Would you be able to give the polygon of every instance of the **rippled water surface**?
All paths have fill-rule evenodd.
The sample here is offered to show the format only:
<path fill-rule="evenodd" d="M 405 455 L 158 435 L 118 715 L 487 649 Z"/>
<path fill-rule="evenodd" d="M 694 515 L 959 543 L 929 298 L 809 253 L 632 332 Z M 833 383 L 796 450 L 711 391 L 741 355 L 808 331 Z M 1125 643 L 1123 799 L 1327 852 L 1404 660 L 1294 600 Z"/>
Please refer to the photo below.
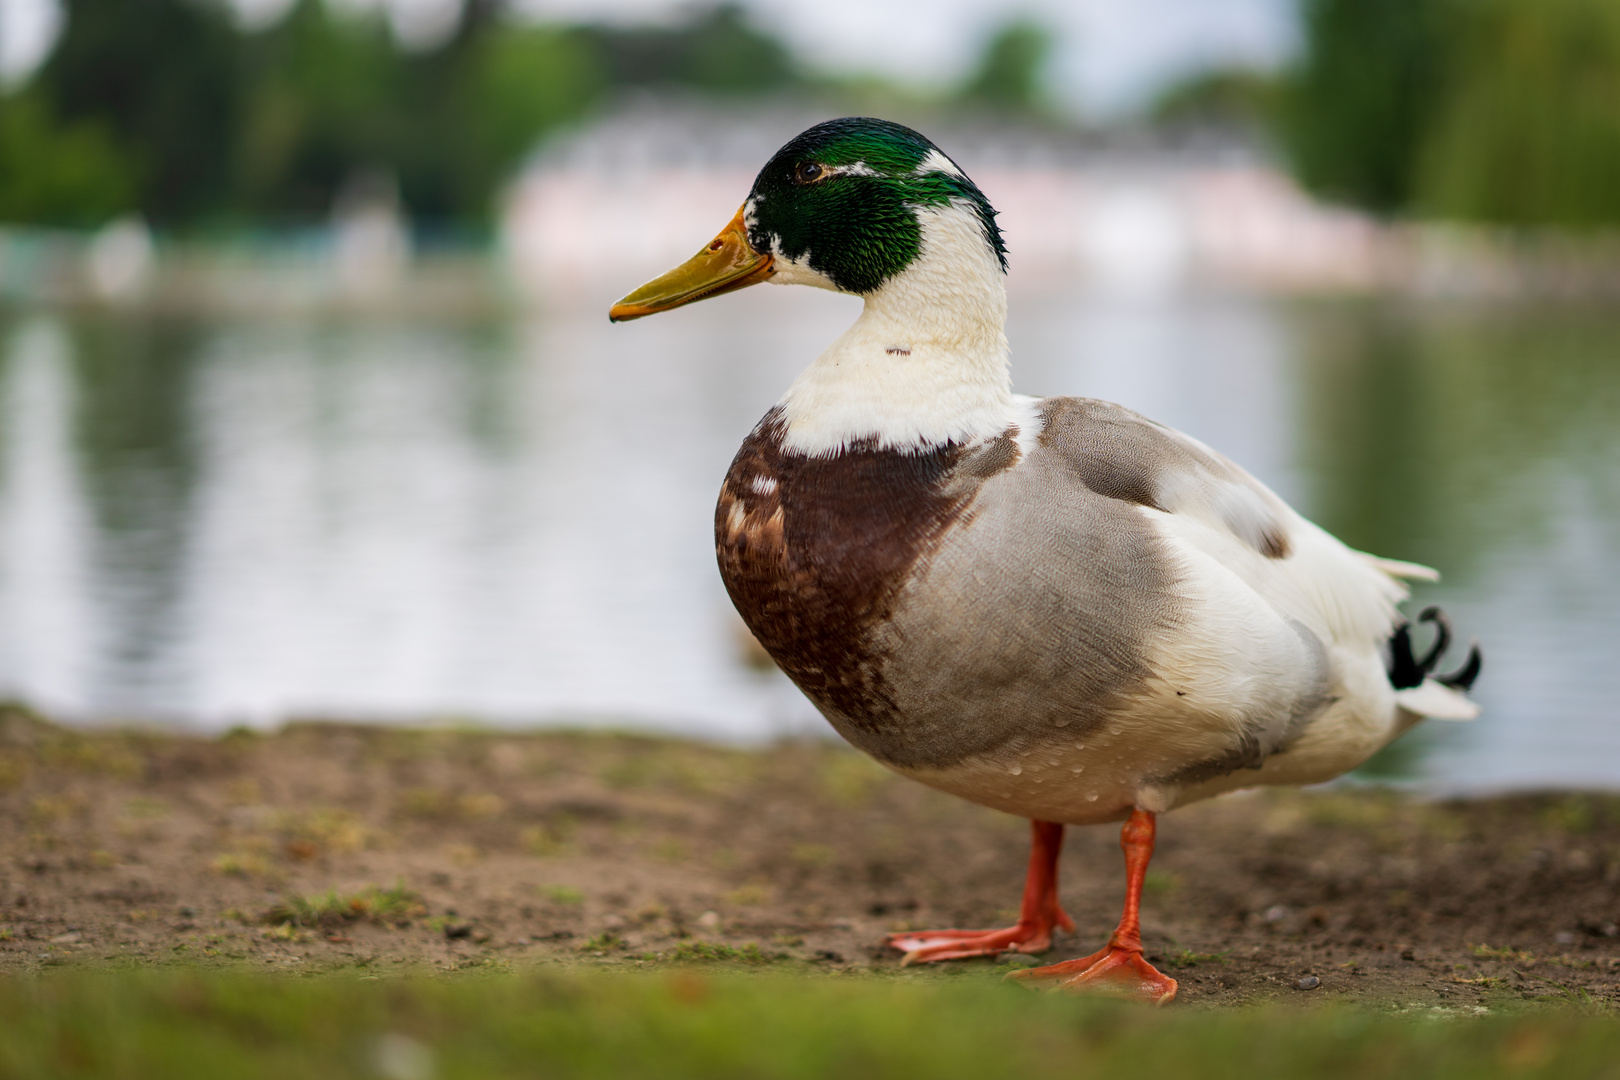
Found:
<path fill-rule="evenodd" d="M 209 728 L 303 716 L 611 724 L 746 740 L 820 727 L 813 711 L 782 677 L 752 669 L 713 563 L 710 520 L 718 483 L 739 441 L 802 365 L 855 316 L 859 302 L 803 289 L 757 289 L 631 325 L 609 326 L 602 302 L 475 324 L 353 320 L 285 322 L 0 311 L 0 691 L 82 719 L 158 718 Z M 1483 719 L 1468 725 L 1428 724 L 1380 758 L 1379 769 L 1464 787 L 1561 783 L 1620 785 L 1620 315 L 1589 310 L 1358 302 L 1284 303 L 1237 297 L 1101 298 L 1051 285 L 1013 296 L 1010 330 L 1019 391 L 1110 397 L 1191 433 L 1232 456 L 1353 546 L 1441 567 L 1445 582 L 1419 591 L 1487 645 Z"/>

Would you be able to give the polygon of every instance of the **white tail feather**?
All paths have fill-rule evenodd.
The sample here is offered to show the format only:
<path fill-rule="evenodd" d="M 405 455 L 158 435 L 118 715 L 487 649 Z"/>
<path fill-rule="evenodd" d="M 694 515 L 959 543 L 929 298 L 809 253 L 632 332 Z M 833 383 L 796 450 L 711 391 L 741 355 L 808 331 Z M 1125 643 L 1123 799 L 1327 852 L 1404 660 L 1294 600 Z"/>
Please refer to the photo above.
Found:
<path fill-rule="evenodd" d="M 1465 721 L 1474 719 L 1479 715 L 1480 707 L 1461 693 L 1430 678 L 1425 680 L 1417 686 L 1397 691 L 1395 695 L 1396 702 L 1402 709 L 1437 720 Z"/>
<path fill-rule="evenodd" d="M 1364 553 L 1359 553 L 1378 569 L 1393 578 L 1434 582 L 1440 579 L 1439 571 L 1421 564 L 1385 558 Z"/>

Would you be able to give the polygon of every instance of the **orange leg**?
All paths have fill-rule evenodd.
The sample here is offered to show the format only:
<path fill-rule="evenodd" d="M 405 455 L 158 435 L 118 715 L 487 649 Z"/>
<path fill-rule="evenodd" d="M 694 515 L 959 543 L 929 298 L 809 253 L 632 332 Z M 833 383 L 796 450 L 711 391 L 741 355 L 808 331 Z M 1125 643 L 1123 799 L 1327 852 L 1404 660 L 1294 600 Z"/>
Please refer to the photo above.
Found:
<path fill-rule="evenodd" d="M 1064 830 L 1063 824 L 1032 821 L 1032 846 L 1019 920 L 1015 926 L 1000 930 L 944 930 L 912 932 L 888 935 L 888 944 L 904 953 L 903 964 L 991 955 L 1013 950 L 1028 953 L 1038 953 L 1050 948 L 1052 930 L 1055 925 L 1073 933 L 1075 925 L 1059 904 L 1057 892 L 1057 866 Z"/>
<path fill-rule="evenodd" d="M 1172 999 L 1177 991 L 1177 982 L 1157 971 L 1143 957 L 1140 936 L 1140 900 L 1144 877 L 1154 849 L 1155 814 L 1135 808 L 1122 828 L 1121 841 L 1127 867 L 1127 893 L 1121 921 L 1105 948 L 1086 957 L 1014 973 L 1010 977 L 1038 984 L 1073 990 L 1104 990 L 1145 999 L 1161 1005 Z"/>

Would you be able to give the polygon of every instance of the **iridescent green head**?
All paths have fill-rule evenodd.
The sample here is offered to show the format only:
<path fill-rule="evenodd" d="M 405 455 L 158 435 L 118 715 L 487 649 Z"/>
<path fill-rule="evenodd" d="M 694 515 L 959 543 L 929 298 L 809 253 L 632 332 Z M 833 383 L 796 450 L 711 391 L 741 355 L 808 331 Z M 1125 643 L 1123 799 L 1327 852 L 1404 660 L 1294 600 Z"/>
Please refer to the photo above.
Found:
<path fill-rule="evenodd" d="M 923 213 L 955 205 L 975 214 L 985 242 L 1004 272 L 1005 249 L 991 204 L 960 168 L 918 131 L 881 119 L 852 117 L 824 122 L 805 131 L 786 144 L 758 174 L 744 209 L 749 244 L 779 261 L 807 266 L 845 292 L 869 294 L 916 260 L 923 247 Z"/>
<path fill-rule="evenodd" d="M 845 118 L 816 125 L 791 140 L 763 167 L 738 215 L 696 256 L 625 297 L 609 311 L 614 322 L 635 319 L 767 280 L 813 284 L 861 295 L 875 292 L 926 254 L 930 221 L 952 214 L 954 254 L 961 255 L 961 243 L 983 244 L 979 266 L 1006 270 L 1005 249 L 991 204 L 959 167 L 922 135 L 899 124 L 871 118 Z"/>

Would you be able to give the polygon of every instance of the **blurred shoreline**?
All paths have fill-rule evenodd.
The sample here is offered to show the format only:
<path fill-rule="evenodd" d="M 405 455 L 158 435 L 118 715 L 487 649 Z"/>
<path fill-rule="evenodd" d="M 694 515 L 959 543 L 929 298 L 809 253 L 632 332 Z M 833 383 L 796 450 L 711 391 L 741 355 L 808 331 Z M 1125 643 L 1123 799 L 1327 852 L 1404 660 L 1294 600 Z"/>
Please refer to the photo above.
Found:
<path fill-rule="evenodd" d="M 652 245 L 664 259 L 639 251 L 632 267 L 616 248 L 592 256 L 565 234 L 551 233 L 517 253 L 494 245 L 414 253 L 372 277 L 345 272 L 338 238 L 315 232 L 299 243 L 157 241 L 138 266 L 109 273 L 101 269 L 107 234 L 0 225 L 0 304 L 21 308 L 88 309 L 258 319 L 322 315 L 456 320 L 518 314 L 577 304 L 601 303 L 691 253 L 668 242 Z M 1175 236 L 1169 256 L 1080 230 L 1031 254 L 1014 248 L 1008 290 L 1041 293 L 1054 278 L 1096 295 L 1134 297 L 1229 292 L 1264 297 L 1385 297 L 1468 302 L 1601 302 L 1620 297 L 1620 236 L 1411 223 L 1387 225 L 1341 215 L 1352 220 L 1329 222 L 1303 238 L 1255 221 L 1248 237 Z M 661 225 L 659 232 L 698 241 L 706 234 L 689 213 L 679 215 L 688 230 Z M 1048 177 L 995 175 L 984 186 L 1050 185 Z M 1157 213 L 1150 194 L 1141 202 L 1147 216 Z M 1160 227 L 1144 219 L 1146 232 Z"/>
<path fill-rule="evenodd" d="M 394 713 L 290 714 L 270 722 L 201 725 L 176 717 L 47 713 L 16 699 L 0 698 L 0 793 L 6 787 L 4 748 L 48 743 L 82 745 L 143 745 L 154 743 L 228 748 L 242 743 L 328 739 L 517 742 L 569 741 L 581 745 L 687 748 L 693 752 L 758 756 L 787 752 L 849 754 L 878 775 L 890 776 L 875 759 L 868 759 L 823 722 L 799 724 L 787 729 L 738 733 L 682 730 L 680 726 L 625 714 L 540 713 L 526 720 L 428 712 L 415 717 Z M 1288 796 L 1297 791 L 1326 795 L 1359 792 L 1388 794 L 1419 803 L 1586 794 L 1608 798 L 1620 793 L 1620 785 L 1594 777 L 1528 776 L 1471 781 L 1456 776 L 1418 775 L 1379 765 L 1379 757 L 1399 756 L 1423 738 L 1407 733 L 1355 769 L 1319 784 L 1278 786 L 1258 784 L 1220 796 L 1221 801 Z M 1423 731 L 1444 724 L 1432 720 Z M 895 782 L 909 782 L 897 773 Z"/>
<path fill-rule="evenodd" d="M 138 264 L 117 275 L 98 273 L 98 248 L 108 234 L 0 226 L 0 302 L 22 307 L 85 308 L 262 319 L 329 313 L 358 313 L 393 318 L 466 318 L 490 316 L 512 308 L 512 293 L 496 257 L 473 249 L 408 256 L 371 280 L 346 277 L 334 238 L 316 231 L 301 242 L 270 243 L 185 241 L 156 241 Z"/>

